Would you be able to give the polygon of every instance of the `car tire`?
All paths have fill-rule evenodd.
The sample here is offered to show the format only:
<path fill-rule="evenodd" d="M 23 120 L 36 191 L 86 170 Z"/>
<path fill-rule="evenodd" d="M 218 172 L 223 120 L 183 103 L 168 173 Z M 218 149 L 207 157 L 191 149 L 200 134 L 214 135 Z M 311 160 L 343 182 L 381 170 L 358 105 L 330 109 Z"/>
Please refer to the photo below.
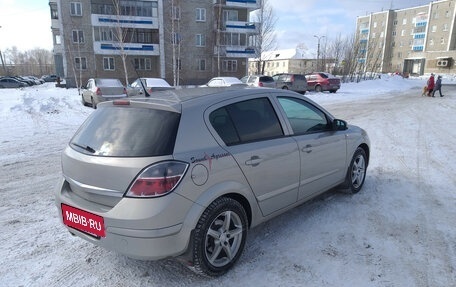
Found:
<path fill-rule="evenodd" d="M 358 193 L 361 189 L 364 183 L 366 175 L 367 163 L 367 158 L 366 153 L 364 149 L 360 147 L 358 147 L 354 154 L 347 172 L 345 181 L 342 185 L 342 188 L 347 192 L 353 194 Z"/>
<path fill-rule="evenodd" d="M 91 104 L 94 109 L 97 109 L 97 105 L 94 100 L 92 96 L 91 100 Z"/>
<path fill-rule="evenodd" d="M 336 93 L 337 90 L 330 90 L 330 93 Z"/>
<path fill-rule="evenodd" d="M 196 272 L 200 274 L 213 277 L 222 275 L 228 271 L 235 263 L 241 255 L 246 241 L 248 225 L 248 221 L 246 213 L 242 205 L 237 201 L 233 199 L 225 197 L 220 197 L 210 204 L 203 213 L 198 222 L 194 231 L 192 256 L 193 265 L 192 269 Z"/>
<path fill-rule="evenodd" d="M 322 87 L 318 85 L 316 86 L 315 87 L 315 91 L 320 93 L 321 91 L 322 93 Z"/>

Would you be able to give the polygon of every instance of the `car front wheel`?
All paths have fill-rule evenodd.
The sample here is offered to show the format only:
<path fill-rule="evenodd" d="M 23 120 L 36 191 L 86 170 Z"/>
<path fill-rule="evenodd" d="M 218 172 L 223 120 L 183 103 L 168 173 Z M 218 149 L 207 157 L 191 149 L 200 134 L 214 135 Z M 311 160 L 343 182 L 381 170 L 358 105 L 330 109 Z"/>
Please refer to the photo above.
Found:
<path fill-rule="evenodd" d="M 320 86 L 316 86 L 315 89 L 316 92 L 322 92 L 322 87 Z"/>
<path fill-rule="evenodd" d="M 247 235 L 247 216 L 245 211 L 241 204 L 233 199 L 225 197 L 221 197 L 210 204 L 204 212 L 199 220 L 194 233 L 193 258 L 193 270 L 198 273 L 210 276 L 219 276 L 227 272 L 233 266 L 240 256 L 244 247 Z"/>
<path fill-rule="evenodd" d="M 364 183 L 366 175 L 367 163 L 367 159 L 366 152 L 360 147 L 358 147 L 353 157 L 351 162 L 346 176 L 346 180 L 343 185 L 347 190 L 350 193 L 354 194 L 360 191 Z"/>

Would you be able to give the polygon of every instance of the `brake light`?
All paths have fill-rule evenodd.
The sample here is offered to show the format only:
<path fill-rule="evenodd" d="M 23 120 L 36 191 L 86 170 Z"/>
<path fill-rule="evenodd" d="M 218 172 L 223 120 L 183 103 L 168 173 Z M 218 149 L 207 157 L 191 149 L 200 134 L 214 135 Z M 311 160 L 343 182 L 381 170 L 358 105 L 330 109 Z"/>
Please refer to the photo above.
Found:
<path fill-rule="evenodd" d="M 102 96 L 102 92 L 101 92 L 100 88 L 97 88 L 96 93 L 97 96 Z"/>
<path fill-rule="evenodd" d="M 149 95 L 150 94 L 152 93 L 152 89 L 151 87 L 148 91 Z"/>
<path fill-rule="evenodd" d="M 259 87 L 263 87 L 264 86 L 263 82 L 259 82 Z"/>
<path fill-rule="evenodd" d="M 157 197 L 165 195 L 173 191 L 181 181 L 188 167 L 187 163 L 176 161 L 166 161 L 148 167 L 137 176 L 137 177 L 126 194 L 127 197 Z"/>

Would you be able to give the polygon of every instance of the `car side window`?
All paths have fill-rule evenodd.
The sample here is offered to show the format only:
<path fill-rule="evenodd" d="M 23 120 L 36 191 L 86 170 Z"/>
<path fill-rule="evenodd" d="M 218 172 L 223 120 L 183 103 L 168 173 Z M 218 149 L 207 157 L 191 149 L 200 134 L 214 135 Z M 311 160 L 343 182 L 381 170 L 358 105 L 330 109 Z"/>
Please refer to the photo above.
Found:
<path fill-rule="evenodd" d="M 285 97 L 279 97 L 278 100 L 284 111 L 290 123 L 292 128 L 295 135 L 312 133 L 326 131 L 331 129 L 331 126 L 325 114 L 320 110 L 316 107 L 305 101 L 300 99 Z"/>
<path fill-rule="evenodd" d="M 212 112 L 209 117 L 210 123 L 228 147 L 232 145 L 281 137 L 284 135 L 283 131 L 277 116 L 270 102 L 267 98 L 258 98 L 250 100 L 234 103 L 218 109 Z"/>

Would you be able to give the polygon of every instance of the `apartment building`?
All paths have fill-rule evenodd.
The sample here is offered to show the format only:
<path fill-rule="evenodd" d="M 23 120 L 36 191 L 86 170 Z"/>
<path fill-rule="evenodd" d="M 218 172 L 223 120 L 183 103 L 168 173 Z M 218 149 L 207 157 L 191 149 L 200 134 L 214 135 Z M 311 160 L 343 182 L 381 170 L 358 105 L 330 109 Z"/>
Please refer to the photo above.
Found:
<path fill-rule="evenodd" d="M 288 73 L 305 74 L 313 72 L 317 70 L 317 59 L 315 59 L 315 55 L 310 53 L 310 52 L 299 49 L 285 49 L 283 50 L 279 50 L 263 52 L 262 57 L 262 61 L 264 65 L 264 74 L 270 76 L 281 73 Z M 248 74 L 250 75 L 257 74 L 259 64 L 258 59 L 251 58 L 249 61 L 249 65 Z M 320 59 L 320 66 L 329 66 L 331 61 L 326 59 Z"/>
<path fill-rule="evenodd" d="M 210 78 L 218 75 L 241 77 L 246 74 L 248 66 L 248 58 L 255 56 L 255 48 L 251 46 L 252 40 L 258 33 L 258 23 L 250 22 L 250 12 L 260 8 L 260 0 L 49 0 L 54 46 L 53 50 L 57 74 L 66 80 L 68 86 L 75 86 L 80 82 L 84 83 L 91 77 L 113 77 L 129 83 L 139 77 L 160 77 L 175 85 L 192 85 L 205 83 Z"/>
<path fill-rule="evenodd" d="M 403 9 L 378 12 L 365 16 L 358 17 L 356 31 L 358 47 L 358 68 L 360 72 L 380 72 L 384 73 L 399 72 L 407 74 L 422 75 L 426 73 L 455 73 L 456 45 L 456 31 L 455 27 L 456 7 L 455 0 L 432 1 L 427 5 L 420 6 Z"/>

